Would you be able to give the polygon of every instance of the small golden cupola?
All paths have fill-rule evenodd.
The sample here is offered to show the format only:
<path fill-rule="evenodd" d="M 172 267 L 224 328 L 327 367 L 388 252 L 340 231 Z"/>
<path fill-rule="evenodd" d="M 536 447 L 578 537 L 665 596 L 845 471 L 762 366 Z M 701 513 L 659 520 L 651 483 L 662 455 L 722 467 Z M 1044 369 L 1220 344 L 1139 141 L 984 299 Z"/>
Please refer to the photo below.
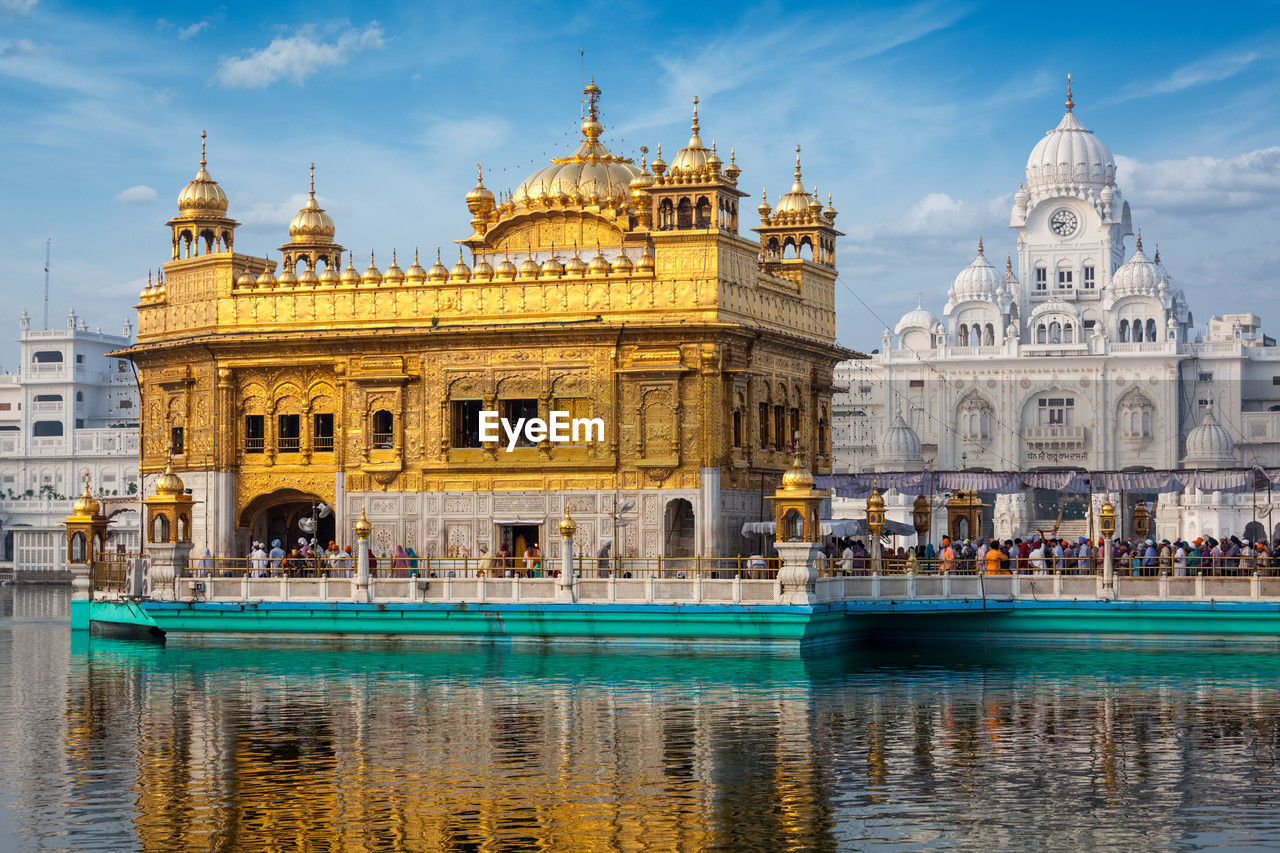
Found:
<path fill-rule="evenodd" d="M 178 214 L 167 222 L 172 234 L 172 259 L 176 261 L 216 253 L 233 251 L 234 232 L 239 223 L 227 216 L 229 205 L 227 195 L 207 170 L 206 145 L 207 134 L 202 130 L 200 169 L 178 196 Z"/>
<path fill-rule="evenodd" d="M 101 511 L 101 505 L 91 494 L 89 483 L 89 473 L 86 468 L 83 474 L 84 484 L 83 494 L 74 502 L 72 514 L 64 519 L 66 542 L 66 555 L 68 563 L 90 563 L 104 555 L 108 521 Z"/>
<path fill-rule="evenodd" d="M 333 220 L 320 206 L 316 197 L 314 176 L 315 164 L 311 162 L 309 198 L 289 223 L 289 242 L 279 247 L 284 256 L 282 267 L 291 272 L 296 272 L 299 262 L 305 264 L 305 271 L 297 275 L 299 282 L 314 283 L 317 279 L 316 273 L 322 264 L 325 271 L 332 270 L 336 273 L 341 267 L 341 257 L 344 249 L 334 241 L 336 230 Z"/>
<path fill-rule="evenodd" d="M 739 201 L 745 194 L 738 190 L 736 177 L 740 173 L 735 164 L 733 176 L 722 170 L 723 163 L 713 148 L 707 149 L 700 136 L 699 99 L 694 97 L 691 135 L 686 146 L 677 153 L 669 165 L 662 163 L 660 153 L 653 163 L 654 179 L 643 191 L 651 207 L 647 217 L 637 217 L 641 225 L 648 225 L 656 232 L 695 230 L 715 230 L 737 234 Z"/>
<path fill-rule="evenodd" d="M 830 271 L 827 275 L 834 276 L 836 238 L 843 235 L 834 228 L 835 210 L 828 205 L 830 212 L 825 211 L 816 193 L 806 189 L 803 182 L 800 155 L 801 148 L 797 144 L 793 184 L 790 190 L 779 198 L 776 206 L 770 207 L 766 195 L 758 209 L 761 217 L 761 225 L 753 230 L 760 235 L 762 257 L 767 270 L 775 274 L 784 274 L 792 265 L 812 262 Z"/>

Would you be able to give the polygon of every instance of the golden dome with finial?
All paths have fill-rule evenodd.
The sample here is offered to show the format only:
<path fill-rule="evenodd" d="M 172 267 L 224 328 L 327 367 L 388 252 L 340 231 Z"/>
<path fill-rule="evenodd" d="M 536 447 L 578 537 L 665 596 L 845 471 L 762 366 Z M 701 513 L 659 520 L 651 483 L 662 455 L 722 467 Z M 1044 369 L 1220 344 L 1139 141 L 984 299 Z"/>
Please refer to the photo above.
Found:
<path fill-rule="evenodd" d="M 284 286 L 292 286 L 296 285 L 298 280 L 292 268 L 286 265 L 284 269 L 276 279 L 277 285 Z"/>
<path fill-rule="evenodd" d="M 788 491 L 806 491 L 813 489 L 814 481 L 812 473 L 804 466 L 797 452 L 792 464 L 782 476 L 782 489 Z"/>
<path fill-rule="evenodd" d="M 571 517 L 567 507 L 565 513 L 559 523 L 559 530 L 563 538 L 571 538 L 576 534 L 578 527 L 577 522 Z"/>
<path fill-rule="evenodd" d="M 491 264 L 485 259 L 482 256 L 473 269 L 472 274 L 473 279 L 480 281 L 491 281 L 494 277 L 495 271 Z"/>
<path fill-rule="evenodd" d="M 645 197 L 645 192 L 655 184 L 655 177 L 649 173 L 646 159 L 648 150 L 645 146 L 641 146 L 642 162 L 639 174 L 630 181 L 630 185 L 632 199 L 639 205 L 644 203 Z"/>
<path fill-rule="evenodd" d="M 596 254 L 589 263 L 588 270 L 591 275 L 607 275 L 610 270 L 610 264 L 604 257 L 598 245 Z"/>
<path fill-rule="evenodd" d="M 331 242 L 336 232 L 334 222 L 319 205 L 315 196 L 314 179 L 315 163 L 310 163 L 310 187 L 308 200 L 290 222 L 289 233 L 292 242 L 302 243 Z"/>
<path fill-rule="evenodd" d="M 667 168 L 667 164 L 662 158 L 660 142 L 657 147 L 655 160 L 650 165 L 655 175 L 662 176 L 665 172 Z"/>
<path fill-rule="evenodd" d="M 772 210 L 772 208 L 767 199 L 767 189 L 762 189 L 762 200 L 757 209 L 761 217 L 764 218 L 768 216 Z"/>
<path fill-rule="evenodd" d="M 319 282 L 326 285 L 337 285 L 340 281 L 339 274 L 335 267 L 330 264 L 326 264 L 324 269 L 319 275 Z"/>
<path fill-rule="evenodd" d="M 398 266 L 395 249 L 393 252 L 393 258 L 391 266 L 387 268 L 384 274 L 384 282 L 390 285 L 398 285 L 403 283 L 405 279 L 405 272 Z"/>
<path fill-rule="evenodd" d="M 509 257 L 505 257 L 504 260 L 497 266 L 495 274 L 497 279 L 502 280 L 514 280 L 518 274 L 518 270 L 515 264 L 511 261 Z"/>
<path fill-rule="evenodd" d="M 159 496 L 171 496 L 180 495 L 185 492 L 185 487 L 183 482 L 173 470 L 172 459 L 169 459 L 165 470 L 155 483 L 155 493 Z"/>
<path fill-rule="evenodd" d="M 646 246 L 644 252 L 636 264 L 636 271 L 642 273 L 652 273 L 655 269 L 655 259 L 649 250 L 648 246 Z"/>
<path fill-rule="evenodd" d="M 348 255 L 348 267 L 341 272 L 340 280 L 343 285 L 353 286 L 358 285 L 361 281 L 361 276 L 354 268 L 353 261 L 354 255 Z"/>
<path fill-rule="evenodd" d="M 605 207 L 629 208 L 630 183 L 639 173 L 630 159 L 614 155 L 599 140 L 603 128 L 598 117 L 598 99 L 601 91 L 593 82 L 584 89 L 588 102 L 588 114 L 581 124 L 583 139 L 577 151 L 571 156 L 554 158 L 551 165 L 543 168 L 526 178 L 516 189 L 510 201 L 517 207 L 579 206 L 590 205 Z"/>
<path fill-rule="evenodd" d="M 362 281 L 365 285 L 375 286 L 382 284 L 382 275 L 379 269 L 376 267 L 374 254 L 371 250 L 370 259 L 370 266 L 363 272 Z"/>
<path fill-rule="evenodd" d="M 795 148 L 796 154 L 796 160 L 793 187 L 780 198 L 772 214 L 775 218 L 781 215 L 791 215 L 800 216 L 808 213 L 815 198 L 807 192 L 802 182 L 800 156 L 801 148 L 798 144 Z"/>
<path fill-rule="evenodd" d="M 258 276 L 255 283 L 259 287 L 267 287 L 274 286 L 276 280 L 269 268 L 264 268 L 263 272 Z"/>
<path fill-rule="evenodd" d="M 464 282 L 469 281 L 472 275 L 472 270 L 464 261 L 461 247 L 460 246 L 458 261 L 450 271 L 450 280 Z"/>
<path fill-rule="evenodd" d="M 700 171 L 707 165 L 711 153 L 705 146 L 700 137 L 700 128 L 698 112 L 699 99 L 695 96 L 693 100 L 693 115 L 691 127 L 691 136 L 685 147 L 678 152 L 671 162 L 669 168 L 672 175 L 679 173 L 691 173 Z"/>
<path fill-rule="evenodd" d="M 297 276 L 297 283 L 300 285 L 314 286 L 319 282 L 319 278 L 315 272 L 309 268 L 304 268 L 303 272 Z"/>
<path fill-rule="evenodd" d="M 430 282 L 442 282 L 448 280 L 448 270 L 443 264 L 441 258 L 440 251 L 438 248 L 436 261 L 428 271 L 427 277 Z"/>
<path fill-rule="evenodd" d="M 223 190 L 207 171 L 206 150 L 206 131 L 201 131 L 201 153 L 200 168 L 197 174 L 181 192 L 178 198 L 179 215 L 193 217 L 212 214 L 219 216 L 225 215 L 228 209 L 228 198 Z"/>
<path fill-rule="evenodd" d="M 873 482 L 873 489 L 866 502 L 866 506 L 869 518 L 873 512 L 884 512 L 885 503 L 884 499 L 878 489 L 878 482 Z"/>
<path fill-rule="evenodd" d="M 554 243 L 551 247 L 551 255 L 547 260 L 543 262 L 540 269 L 541 275 L 551 278 L 558 278 L 564 275 L 565 267 L 558 260 L 555 255 Z"/>
<path fill-rule="evenodd" d="M 255 281 L 255 278 L 251 272 L 247 268 L 236 280 L 236 285 L 239 287 L 249 287 L 253 285 Z"/>
<path fill-rule="evenodd" d="M 620 252 L 618 257 L 613 263 L 611 267 L 612 272 L 622 274 L 630 274 L 634 269 L 634 265 L 630 259 L 624 252 Z"/>
<path fill-rule="evenodd" d="M 576 244 L 575 243 L 573 255 L 566 263 L 564 267 L 564 272 L 566 276 L 575 277 L 581 277 L 585 275 L 587 270 L 587 264 L 583 261 L 579 255 Z"/>
<path fill-rule="evenodd" d="M 92 496 L 89 484 L 91 478 L 87 469 L 83 472 L 84 488 L 83 494 L 73 503 L 73 514 L 82 517 L 94 517 L 100 515 L 100 503 Z"/>
<path fill-rule="evenodd" d="M 419 262 L 418 250 L 415 248 L 414 262 L 406 272 L 406 280 L 412 284 L 420 284 L 426 280 L 427 274 L 426 270 Z"/>
<path fill-rule="evenodd" d="M 731 158 L 729 164 L 724 173 L 729 180 L 735 182 L 741 173 L 741 169 L 736 164 L 736 153 L 735 149 L 731 147 Z"/>
<path fill-rule="evenodd" d="M 536 278 L 539 272 L 540 267 L 536 260 L 535 261 L 531 254 L 518 266 L 518 274 L 520 278 Z"/>
<path fill-rule="evenodd" d="M 362 540 L 367 540 L 372 532 L 372 525 L 367 518 L 365 508 L 362 507 L 361 516 L 354 525 L 353 529 L 357 539 Z"/>
<path fill-rule="evenodd" d="M 483 185 L 483 175 L 481 163 L 477 163 L 477 184 L 466 196 L 466 201 L 469 212 L 482 216 L 488 214 L 493 208 L 495 199 L 493 193 Z"/>

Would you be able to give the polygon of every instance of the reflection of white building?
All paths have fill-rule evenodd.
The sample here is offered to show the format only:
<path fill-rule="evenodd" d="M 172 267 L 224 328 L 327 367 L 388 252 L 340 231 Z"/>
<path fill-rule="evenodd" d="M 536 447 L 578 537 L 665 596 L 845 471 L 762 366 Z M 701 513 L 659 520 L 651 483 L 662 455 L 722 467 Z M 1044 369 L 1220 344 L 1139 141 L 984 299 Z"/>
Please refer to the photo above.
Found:
<path fill-rule="evenodd" d="M 954 279 L 940 318 L 920 304 L 883 335 L 883 348 L 866 361 L 849 361 L 837 367 L 837 384 L 848 391 L 836 397 L 833 413 L 835 470 L 847 472 L 933 469 L 1022 470 L 1147 470 L 1280 465 L 1280 352 L 1252 314 L 1217 315 L 1198 331 L 1184 295 L 1154 249 L 1139 237 L 1131 254 L 1123 241 L 1134 233 L 1129 204 L 1115 182 L 1115 161 L 1106 145 L 1078 121 L 1069 95 L 1064 118 L 1034 146 L 1011 211 L 1010 226 L 1016 233 L 1016 254 L 992 263 L 979 239 L 977 255 Z M 1254 515 L 1253 496 L 1193 495 L 1163 496 L 1157 521 L 1160 535 L 1241 532 Z M 996 533 L 1027 530 L 1037 513 L 1026 495 L 1011 495 L 994 502 Z"/>
<path fill-rule="evenodd" d="M 41 579 L 50 571 L 61 572 L 64 560 L 62 523 L 83 488 L 82 472 L 88 468 L 92 490 L 99 496 L 124 498 L 138 491 L 138 400 L 133 370 L 127 361 L 105 357 L 108 352 L 131 344 L 133 330 L 127 322 L 122 336 L 93 331 L 71 311 L 64 329 L 32 330 L 25 312 L 20 319 L 20 367 L 16 373 L 0 374 L 0 522 L 4 530 L 4 556 L 20 579 Z M 120 546 L 136 552 L 139 542 L 137 511 L 126 510 L 109 529 L 109 547 Z"/>

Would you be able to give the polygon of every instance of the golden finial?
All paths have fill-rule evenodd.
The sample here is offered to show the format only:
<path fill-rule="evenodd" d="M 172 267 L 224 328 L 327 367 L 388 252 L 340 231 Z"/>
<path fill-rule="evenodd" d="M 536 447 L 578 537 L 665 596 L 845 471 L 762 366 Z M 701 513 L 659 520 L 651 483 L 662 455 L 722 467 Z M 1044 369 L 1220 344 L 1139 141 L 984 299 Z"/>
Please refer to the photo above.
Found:
<path fill-rule="evenodd" d="M 414 261 L 414 265 L 419 265 L 419 251 L 417 247 L 415 247 Z"/>
<path fill-rule="evenodd" d="M 374 266 L 375 256 L 374 250 L 371 249 L 370 256 L 370 260 L 371 266 Z"/>
<path fill-rule="evenodd" d="M 1141 228 L 1139 229 L 1137 235 L 1136 246 L 1137 250 L 1141 251 L 1143 247 L 1142 236 Z"/>
<path fill-rule="evenodd" d="M 392 265 L 393 267 L 397 265 L 396 255 L 396 251 L 397 250 L 393 249 L 393 260 Z"/>
<path fill-rule="evenodd" d="M 478 162 L 477 165 L 477 186 L 483 185 L 483 179 L 482 164 Z"/>
<path fill-rule="evenodd" d="M 794 174 L 797 181 L 801 180 L 801 169 L 800 158 L 801 146 L 797 144 L 795 147 L 796 157 L 795 173 Z"/>
<path fill-rule="evenodd" d="M 1011 253 L 1007 255 L 1006 264 L 1006 272 L 1012 272 L 1011 257 Z"/>
<path fill-rule="evenodd" d="M 700 129 L 698 110 L 699 98 L 695 95 L 692 100 L 693 108 L 692 131 L 695 135 L 699 133 Z"/>
<path fill-rule="evenodd" d="M 597 102 L 600 95 L 601 91 L 592 78 L 590 84 L 582 90 L 588 99 L 588 113 L 591 120 L 598 120 L 598 107 Z"/>
<path fill-rule="evenodd" d="M 1069 112 L 1073 110 L 1074 104 L 1072 87 L 1073 83 L 1070 71 L 1067 75 L 1067 98 L 1065 104 L 1066 108 Z"/>
<path fill-rule="evenodd" d="M 441 250 L 438 246 L 437 253 L 437 264 L 441 263 Z"/>
<path fill-rule="evenodd" d="M 202 142 L 201 143 L 201 159 L 200 163 L 203 170 L 207 165 L 206 158 L 206 139 L 207 135 L 206 131 L 202 130 L 201 135 Z"/>
<path fill-rule="evenodd" d="M 310 165 L 310 197 L 314 199 L 315 195 L 314 182 L 314 175 L 315 165 L 313 161 Z"/>
<path fill-rule="evenodd" d="M 980 235 L 978 243 L 978 252 L 979 256 L 984 256 L 984 250 L 983 239 L 981 235 Z"/>
<path fill-rule="evenodd" d="M 365 507 L 362 507 L 361 516 L 354 526 L 354 531 L 358 540 L 367 540 L 372 530 L 372 525 L 367 519 Z"/>

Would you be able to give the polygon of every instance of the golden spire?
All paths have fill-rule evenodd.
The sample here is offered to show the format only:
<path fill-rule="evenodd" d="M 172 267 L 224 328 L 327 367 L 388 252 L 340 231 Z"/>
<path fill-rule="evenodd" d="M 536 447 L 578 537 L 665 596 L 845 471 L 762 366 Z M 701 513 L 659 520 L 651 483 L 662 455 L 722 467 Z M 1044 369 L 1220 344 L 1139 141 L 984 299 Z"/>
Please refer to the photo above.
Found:
<path fill-rule="evenodd" d="M 695 95 L 692 100 L 693 106 L 693 115 L 691 127 L 693 135 L 697 135 L 700 131 L 699 116 L 698 112 L 699 98 Z"/>
<path fill-rule="evenodd" d="M 594 76 L 587 87 L 583 90 L 588 99 L 588 117 L 593 120 L 598 120 L 598 101 L 601 91 L 594 81 Z"/>
<path fill-rule="evenodd" d="M 1065 104 L 1067 111 L 1072 112 L 1074 105 L 1072 86 L 1072 76 L 1070 72 L 1067 75 L 1067 98 Z"/>
<path fill-rule="evenodd" d="M 1011 253 L 1008 253 L 1006 261 L 1006 272 L 1012 272 L 1011 257 Z"/>
<path fill-rule="evenodd" d="M 315 196 L 314 179 L 315 163 L 311 162 L 309 167 L 310 177 L 310 186 L 309 193 L 311 198 L 314 200 Z"/>
<path fill-rule="evenodd" d="M 980 234 L 978 244 L 978 252 L 979 256 L 984 256 L 984 248 L 982 236 Z"/>
<path fill-rule="evenodd" d="M 201 159 L 200 163 L 202 170 L 207 166 L 206 155 L 206 139 L 207 135 L 206 131 L 202 130 L 201 135 L 202 142 L 201 143 Z"/>
<path fill-rule="evenodd" d="M 1136 247 L 1138 251 L 1142 250 L 1143 246 L 1141 229 L 1139 229 L 1137 234 Z"/>
<path fill-rule="evenodd" d="M 795 147 L 796 156 L 796 160 L 794 176 L 798 183 L 801 179 L 801 168 L 800 157 L 801 147 L 798 143 Z"/>

